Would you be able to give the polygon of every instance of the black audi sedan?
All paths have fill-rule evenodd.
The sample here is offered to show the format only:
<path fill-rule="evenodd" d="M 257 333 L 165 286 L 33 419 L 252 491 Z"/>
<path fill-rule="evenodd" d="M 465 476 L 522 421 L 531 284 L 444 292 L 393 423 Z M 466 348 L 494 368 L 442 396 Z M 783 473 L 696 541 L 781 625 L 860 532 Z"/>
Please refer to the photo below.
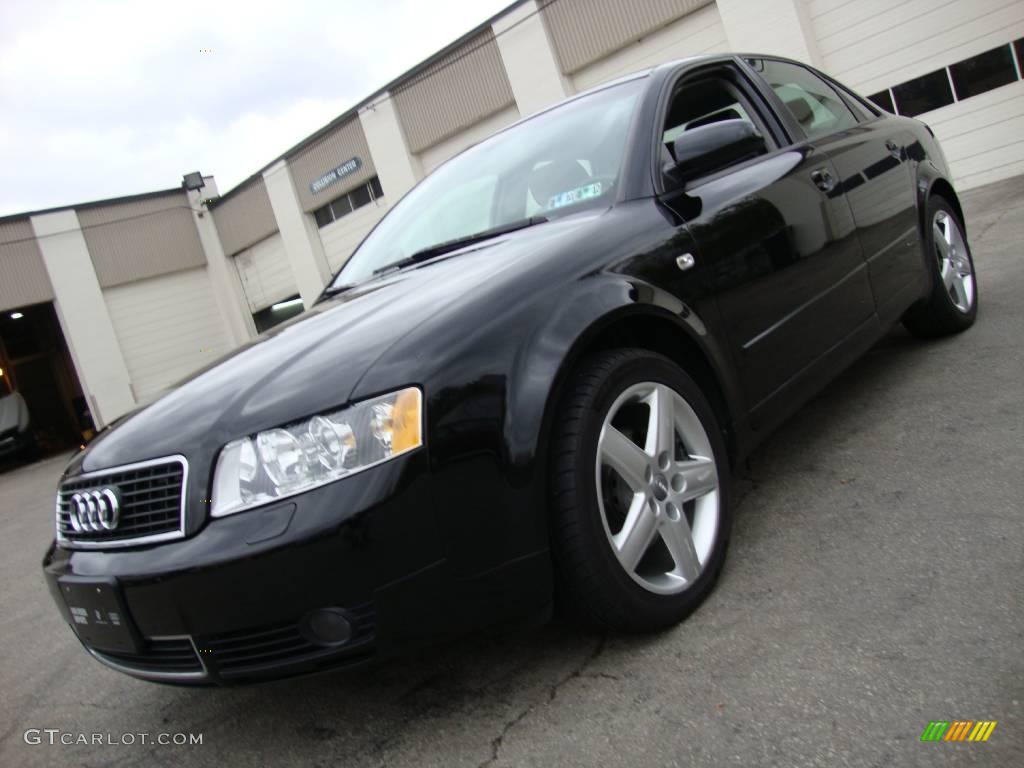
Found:
<path fill-rule="evenodd" d="M 474 630 L 546 618 L 557 600 L 590 624 L 616 631 L 653 631 L 682 620 L 708 595 L 723 565 L 731 523 L 730 481 L 736 466 L 764 436 L 899 322 L 921 337 L 956 333 L 973 324 L 979 303 L 962 211 L 934 133 L 922 122 L 887 114 L 828 77 L 802 64 L 773 57 L 720 55 L 673 62 L 596 88 L 521 121 L 449 160 L 393 206 L 305 315 L 254 340 L 108 429 L 69 463 L 57 490 L 55 539 L 43 561 L 48 585 L 63 616 L 89 653 L 109 667 L 149 680 L 197 684 L 246 682 L 362 663 Z"/>

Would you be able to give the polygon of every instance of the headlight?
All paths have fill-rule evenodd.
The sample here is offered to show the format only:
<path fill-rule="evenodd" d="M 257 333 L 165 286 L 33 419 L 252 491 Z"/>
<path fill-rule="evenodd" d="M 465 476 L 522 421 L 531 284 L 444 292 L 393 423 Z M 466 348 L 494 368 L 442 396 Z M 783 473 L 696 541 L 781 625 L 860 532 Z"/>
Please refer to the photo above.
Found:
<path fill-rule="evenodd" d="M 418 388 L 410 387 L 394 393 L 368 400 L 338 411 L 317 415 L 283 427 L 268 430 L 229 443 L 221 450 L 214 473 L 212 515 L 218 517 L 241 511 L 281 498 L 297 494 L 344 477 L 422 446 L 422 395 Z"/>

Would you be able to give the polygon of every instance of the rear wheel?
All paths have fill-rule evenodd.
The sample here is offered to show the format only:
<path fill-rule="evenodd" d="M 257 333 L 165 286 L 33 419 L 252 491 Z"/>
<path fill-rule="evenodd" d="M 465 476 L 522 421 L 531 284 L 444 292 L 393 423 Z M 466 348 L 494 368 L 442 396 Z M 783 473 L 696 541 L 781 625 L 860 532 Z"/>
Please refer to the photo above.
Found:
<path fill-rule="evenodd" d="M 619 630 L 649 631 L 671 626 L 693 611 L 710 591 L 722 565 L 729 533 L 728 464 L 720 428 L 707 400 L 690 377 L 668 359 L 644 350 L 615 350 L 590 358 L 574 379 L 556 425 L 553 474 L 553 545 L 556 568 L 570 607 L 591 623 Z"/>
<path fill-rule="evenodd" d="M 903 318 L 904 324 L 913 334 L 924 337 L 933 337 L 957 333 L 967 329 L 975 322 L 978 306 L 977 287 L 972 256 L 963 231 L 963 227 L 951 205 L 943 197 L 933 196 L 929 202 L 926 221 L 930 222 L 926 236 L 926 251 L 933 289 L 928 299 L 910 309 Z"/>

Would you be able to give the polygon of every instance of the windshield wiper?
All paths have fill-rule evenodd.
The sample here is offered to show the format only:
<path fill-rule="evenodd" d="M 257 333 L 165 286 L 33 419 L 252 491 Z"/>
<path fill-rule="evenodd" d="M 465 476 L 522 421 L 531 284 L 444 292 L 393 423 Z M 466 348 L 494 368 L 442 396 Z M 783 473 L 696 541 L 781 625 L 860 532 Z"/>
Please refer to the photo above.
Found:
<path fill-rule="evenodd" d="M 321 296 L 317 299 L 317 303 L 325 297 L 331 296 L 350 290 L 357 286 L 354 284 L 340 284 L 328 286 L 322 293 Z"/>
<path fill-rule="evenodd" d="M 548 218 L 541 216 L 534 216 L 458 238 L 433 245 L 419 250 L 408 256 L 374 270 L 373 274 L 376 275 L 401 269 L 407 266 L 425 261 L 463 247 L 487 240 L 500 235 L 516 231 L 547 222 Z"/>

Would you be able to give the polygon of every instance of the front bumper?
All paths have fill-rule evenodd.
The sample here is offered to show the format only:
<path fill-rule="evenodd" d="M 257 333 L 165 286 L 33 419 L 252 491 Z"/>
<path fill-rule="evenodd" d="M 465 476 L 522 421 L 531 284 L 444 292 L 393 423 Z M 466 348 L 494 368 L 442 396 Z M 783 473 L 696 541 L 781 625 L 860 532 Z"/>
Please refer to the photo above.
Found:
<path fill-rule="evenodd" d="M 137 654 L 85 646 L 97 659 L 118 670 L 147 679 L 186 684 L 237 683 L 305 673 L 331 667 L 357 665 L 438 636 L 460 624 L 452 619 L 450 580 L 420 453 L 411 455 L 268 507 L 207 521 L 197 535 L 160 545 L 109 551 L 69 550 L 51 545 L 43 564 L 48 586 L 66 621 L 74 623 L 61 593 L 61 578 L 114 582 L 141 642 Z M 346 642 L 325 642 L 311 630 L 310 617 L 325 609 L 346 618 L 352 629 Z"/>

